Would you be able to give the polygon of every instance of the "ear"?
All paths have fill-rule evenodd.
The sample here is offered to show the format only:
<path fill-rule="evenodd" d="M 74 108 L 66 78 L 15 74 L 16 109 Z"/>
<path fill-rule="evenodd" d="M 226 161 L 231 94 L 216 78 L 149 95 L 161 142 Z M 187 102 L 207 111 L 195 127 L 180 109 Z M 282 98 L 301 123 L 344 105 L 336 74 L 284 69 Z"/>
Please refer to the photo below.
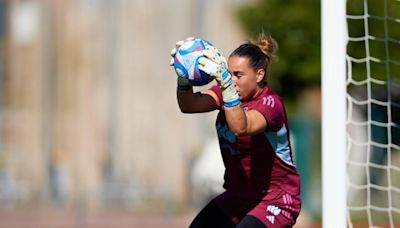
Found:
<path fill-rule="evenodd" d="M 263 81 L 264 79 L 265 74 L 265 70 L 264 69 L 261 69 L 257 70 L 257 76 L 256 74 L 257 79 L 257 83 L 259 83 Z"/>

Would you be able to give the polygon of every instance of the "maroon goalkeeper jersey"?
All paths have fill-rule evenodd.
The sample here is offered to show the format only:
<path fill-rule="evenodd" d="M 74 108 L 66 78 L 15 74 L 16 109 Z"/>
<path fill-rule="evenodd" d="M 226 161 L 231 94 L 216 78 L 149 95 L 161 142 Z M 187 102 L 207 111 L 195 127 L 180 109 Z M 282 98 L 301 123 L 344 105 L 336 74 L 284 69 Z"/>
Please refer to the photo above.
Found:
<path fill-rule="evenodd" d="M 223 160 L 226 169 L 224 177 L 224 188 L 238 196 L 250 199 L 262 199 L 269 193 L 282 191 L 294 196 L 300 196 L 300 179 L 293 161 L 292 151 L 289 138 L 289 131 L 287 118 L 285 109 L 282 98 L 265 86 L 259 94 L 251 101 L 242 101 L 243 111 L 255 110 L 262 114 L 267 122 L 267 127 L 264 132 L 253 136 L 235 136 L 230 130 L 226 120 L 223 105 L 220 109 L 216 122 L 216 127 Z M 210 89 L 217 94 L 220 104 L 223 104 L 221 89 L 217 86 L 214 86 Z"/>

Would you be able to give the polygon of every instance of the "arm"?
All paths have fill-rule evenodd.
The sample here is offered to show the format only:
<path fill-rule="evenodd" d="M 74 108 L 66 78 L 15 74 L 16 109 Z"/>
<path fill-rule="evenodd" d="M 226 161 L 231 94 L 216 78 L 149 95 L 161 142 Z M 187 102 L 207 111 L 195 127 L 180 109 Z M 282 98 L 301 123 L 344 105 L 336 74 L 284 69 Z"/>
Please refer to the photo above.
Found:
<path fill-rule="evenodd" d="M 251 110 L 247 112 L 244 112 L 243 108 L 239 105 L 231 108 L 225 108 L 225 114 L 230 130 L 237 136 L 249 136 L 261 133 L 265 130 L 267 126 L 267 122 L 264 117 L 261 113 L 255 110 Z"/>
<path fill-rule="evenodd" d="M 207 90 L 202 92 L 198 92 L 194 93 L 192 87 L 189 88 L 191 89 L 185 90 L 177 90 L 177 98 L 180 109 L 183 113 L 198 113 L 207 112 L 215 110 L 219 107 L 218 102 L 218 100 L 216 96 L 213 91 Z"/>

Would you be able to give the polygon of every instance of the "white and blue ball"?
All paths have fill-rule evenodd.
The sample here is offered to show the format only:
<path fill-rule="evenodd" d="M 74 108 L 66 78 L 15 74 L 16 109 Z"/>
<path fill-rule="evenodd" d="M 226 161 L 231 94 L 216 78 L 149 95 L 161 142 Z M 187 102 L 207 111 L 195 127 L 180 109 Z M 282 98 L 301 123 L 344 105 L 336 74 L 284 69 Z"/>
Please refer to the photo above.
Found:
<path fill-rule="evenodd" d="M 199 69 L 199 65 L 198 60 L 203 57 L 202 50 L 213 45 L 209 42 L 201 39 L 193 39 L 195 40 L 185 42 L 182 46 L 178 49 L 174 59 L 174 66 L 176 71 L 180 73 L 178 74 L 188 79 L 190 84 L 194 86 L 200 86 L 205 85 L 212 81 L 213 78 Z"/>

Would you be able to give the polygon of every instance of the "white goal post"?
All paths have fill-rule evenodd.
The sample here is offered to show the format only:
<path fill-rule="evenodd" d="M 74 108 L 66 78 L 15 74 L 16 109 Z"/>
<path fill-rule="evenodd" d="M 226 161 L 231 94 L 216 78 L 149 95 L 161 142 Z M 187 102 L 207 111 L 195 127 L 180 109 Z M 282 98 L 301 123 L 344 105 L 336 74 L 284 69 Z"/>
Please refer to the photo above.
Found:
<path fill-rule="evenodd" d="M 346 31 L 346 0 L 322 0 L 321 5 L 321 15 L 322 19 L 321 28 L 322 34 L 321 38 L 322 48 L 322 105 L 322 223 L 324 228 L 342 228 L 346 227 L 346 127 Z"/>

